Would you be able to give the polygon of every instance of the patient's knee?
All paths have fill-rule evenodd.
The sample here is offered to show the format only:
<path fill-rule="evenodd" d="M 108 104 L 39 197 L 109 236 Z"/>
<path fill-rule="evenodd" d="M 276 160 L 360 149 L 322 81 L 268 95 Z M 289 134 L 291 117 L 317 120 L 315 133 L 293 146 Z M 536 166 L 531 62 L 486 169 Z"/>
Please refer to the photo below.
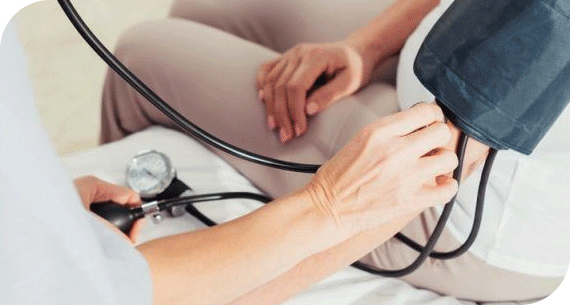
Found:
<path fill-rule="evenodd" d="M 216 1 L 194 0 L 175 0 L 172 5 L 169 14 L 170 17 L 186 19 L 217 27 L 218 21 L 226 17 L 227 8 L 229 3 L 225 3 L 225 1 Z"/>

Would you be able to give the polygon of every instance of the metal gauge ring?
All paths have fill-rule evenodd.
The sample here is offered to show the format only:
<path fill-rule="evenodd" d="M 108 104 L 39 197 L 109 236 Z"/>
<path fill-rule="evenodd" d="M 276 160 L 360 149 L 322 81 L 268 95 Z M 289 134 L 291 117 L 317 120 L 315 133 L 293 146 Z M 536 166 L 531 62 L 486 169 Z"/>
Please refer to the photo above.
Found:
<path fill-rule="evenodd" d="M 167 156 L 160 152 L 153 150 L 148 150 L 140 153 L 133 157 L 127 168 L 126 176 L 128 186 L 137 192 L 143 198 L 153 197 L 165 191 L 175 178 L 176 176 L 176 172 Z"/>

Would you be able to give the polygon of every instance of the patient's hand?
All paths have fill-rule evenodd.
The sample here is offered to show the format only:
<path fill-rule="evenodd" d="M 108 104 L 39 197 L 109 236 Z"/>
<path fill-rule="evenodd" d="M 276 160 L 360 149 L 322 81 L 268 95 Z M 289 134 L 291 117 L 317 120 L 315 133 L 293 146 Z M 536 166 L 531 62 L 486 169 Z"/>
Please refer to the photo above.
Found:
<path fill-rule="evenodd" d="M 260 100 L 265 104 L 268 128 L 278 130 L 280 141 L 284 143 L 304 133 L 307 127 L 307 116 L 312 116 L 323 110 L 332 103 L 343 97 L 351 95 L 363 85 L 367 83 L 376 62 L 353 41 L 346 40 L 334 43 L 318 44 L 300 44 L 289 50 L 281 56 L 262 65 L 259 69 L 257 77 L 257 86 Z M 316 86 L 317 80 L 322 83 Z"/>
<path fill-rule="evenodd" d="M 128 188 L 119 185 L 111 184 L 93 176 L 87 176 L 76 179 L 74 182 L 79 195 L 86 209 L 89 210 L 92 203 L 111 201 L 124 205 L 137 206 L 141 204 L 141 200 L 136 192 Z M 136 242 L 136 238 L 140 232 L 143 222 L 140 220 L 134 224 L 133 228 L 129 234 L 130 241 Z M 99 219 L 109 226 L 119 234 L 124 237 L 125 235 L 114 226 L 102 218 Z"/>

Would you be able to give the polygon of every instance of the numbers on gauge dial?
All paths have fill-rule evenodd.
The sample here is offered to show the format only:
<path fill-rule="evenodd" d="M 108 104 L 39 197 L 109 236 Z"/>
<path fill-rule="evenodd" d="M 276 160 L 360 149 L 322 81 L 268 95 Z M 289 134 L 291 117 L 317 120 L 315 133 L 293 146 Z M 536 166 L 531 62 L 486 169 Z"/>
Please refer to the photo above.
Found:
<path fill-rule="evenodd" d="M 160 154 L 154 153 L 145 153 L 134 158 L 130 167 L 128 174 L 129 175 L 128 180 L 130 186 L 141 193 L 151 193 L 164 187 L 169 181 L 170 169 L 164 158 Z"/>

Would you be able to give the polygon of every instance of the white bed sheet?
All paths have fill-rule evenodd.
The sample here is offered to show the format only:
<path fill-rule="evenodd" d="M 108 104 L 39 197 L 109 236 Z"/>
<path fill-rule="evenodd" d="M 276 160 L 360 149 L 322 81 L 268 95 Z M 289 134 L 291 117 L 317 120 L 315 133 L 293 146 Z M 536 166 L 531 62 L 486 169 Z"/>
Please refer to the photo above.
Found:
<path fill-rule="evenodd" d="M 116 142 L 62 158 L 69 175 L 73 178 L 89 174 L 120 184 L 125 184 L 125 170 L 130 158 L 142 150 L 153 149 L 166 153 L 171 159 L 178 172 L 178 177 L 194 189 L 196 193 L 235 191 L 244 191 L 259 192 L 252 184 L 224 161 L 200 144 L 180 133 L 159 127 L 154 127 Z M 284 303 L 288 305 L 315 304 L 391 304 L 466 305 L 475 303 L 463 301 L 439 295 L 429 291 L 415 288 L 400 280 L 383 278 L 348 267 Z M 189 231 L 205 227 L 198 221 L 187 214 L 178 218 L 165 218 L 159 225 L 148 220 L 141 234 L 140 242 L 163 236 Z M 213 219 L 218 222 L 230 220 L 256 208 L 260 204 L 245 200 L 232 200 L 225 202 L 203 203 L 197 206 Z"/>

